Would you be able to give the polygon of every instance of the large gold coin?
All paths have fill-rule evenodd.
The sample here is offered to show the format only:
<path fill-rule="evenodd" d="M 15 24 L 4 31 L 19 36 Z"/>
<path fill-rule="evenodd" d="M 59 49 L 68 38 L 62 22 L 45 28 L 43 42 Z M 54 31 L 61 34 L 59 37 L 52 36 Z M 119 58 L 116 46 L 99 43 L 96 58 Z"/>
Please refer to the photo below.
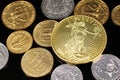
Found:
<path fill-rule="evenodd" d="M 51 34 L 54 27 L 58 22 L 54 20 L 45 20 L 43 21 L 42 21 L 36 25 L 36 27 L 34 29 L 33 33 L 33 37 L 36 43 L 41 46 L 47 47 L 51 47 Z"/>
<path fill-rule="evenodd" d="M 34 6 L 30 3 L 26 1 L 17 1 L 13 2 L 7 5 L 4 9 L 2 13 L 2 20 L 5 26 L 10 29 L 16 30 L 20 29 L 24 29 L 30 26 L 33 22 L 35 18 L 36 14 Z"/>
<path fill-rule="evenodd" d="M 114 7 L 111 13 L 111 16 L 113 23 L 119 26 L 120 26 L 120 5 L 116 5 L 118 6 Z"/>
<path fill-rule="evenodd" d="M 17 54 L 21 54 L 25 52 L 29 49 L 31 48 L 33 41 L 33 39 L 30 33 L 26 31 L 22 30 L 17 30 L 19 31 L 16 31 L 10 34 L 7 39 L 6 44 L 10 52 Z"/>
<path fill-rule="evenodd" d="M 33 48 L 27 51 L 23 56 L 21 62 L 21 66 L 23 71 L 27 76 L 34 77 L 42 77 L 46 75 L 51 72 L 53 65 L 53 57 L 49 51 L 47 49 L 41 48 L 37 47 L 39 48 Z"/>
<path fill-rule="evenodd" d="M 75 7 L 74 12 L 75 15 L 81 15 L 79 14 L 86 15 L 92 17 L 96 19 L 102 24 L 103 24 L 108 20 L 109 16 L 109 9 L 106 3 L 101 0 L 82 0 L 79 2 L 78 3 Z"/>
<path fill-rule="evenodd" d="M 56 55 L 61 59 L 66 62 L 74 64 L 78 64 L 87 63 L 92 61 L 103 52 L 106 46 L 107 41 L 107 37 L 106 32 L 103 26 L 95 19 L 91 17 L 83 15 L 75 15 L 64 19 L 57 24 L 53 31 L 52 36 L 52 47 Z"/>

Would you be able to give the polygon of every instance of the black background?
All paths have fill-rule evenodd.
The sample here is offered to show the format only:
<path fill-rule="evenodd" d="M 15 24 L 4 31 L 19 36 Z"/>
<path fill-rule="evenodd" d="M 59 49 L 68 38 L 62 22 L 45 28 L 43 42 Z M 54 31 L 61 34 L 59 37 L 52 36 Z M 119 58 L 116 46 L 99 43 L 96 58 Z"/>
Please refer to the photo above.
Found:
<path fill-rule="evenodd" d="M 51 73 L 50 73 L 47 75 L 43 77 L 38 78 L 34 78 L 28 77 L 24 74 L 21 68 L 21 64 L 20 66 L 22 56 L 24 55 L 22 54 L 19 55 L 13 54 L 9 52 L 10 53 L 9 56 L 9 60 L 6 66 L 6 67 L 1 70 L 0 71 L 0 80 L 50 80 Z M 120 37 L 119 39 L 120 35 L 120 26 L 118 26 L 114 25 L 111 19 L 111 17 L 109 17 L 109 20 L 103 25 L 106 31 L 108 39 L 106 48 L 105 49 L 103 53 L 104 54 L 112 54 L 120 58 Z M 5 7 L 6 6 L 10 3 L 16 0 L 0 0 L 0 42 L 1 42 L 6 45 L 6 41 L 7 37 L 15 30 L 11 30 L 5 27 L 2 22 L 1 17 L 2 12 Z M 26 30 L 32 34 L 33 30 L 37 23 L 39 23 L 41 21 L 49 19 L 43 15 L 41 11 L 40 5 L 42 0 L 25 0 L 28 1 L 31 3 L 32 3 L 36 10 L 36 16 L 35 20 L 31 26 L 26 29 L 24 30 Z M 92 74 L 91 71 L 91 64 L 93 63 L 87 63 L 85 64 L 81 64 L 77 65 L 81 70 L 83 74 L 84 80 L 95 80 L 95 79 Z M 103 0 L 108 6 L 110 11 L 110 15 L 112 10 L 115 6 L 116 6 L 120 4 L 120 0 Z M 53 48 L 45 48 L 47 49 L 51 52 L 54 58 L 54 65 L 52 71 L 56 68 L 55 67 L 59 66 L 61 64 L 66 63 L 64 62 L 59 59 L 58 58 L 54 53 L 52 49 Z M 35 47 L 42 47 L 40 46 L 39 46 L 34 42 L 32 46 L 32 48 Z M 79 1 L 80 0 L 75 0 L 75 6 Z M 71 16 L 73 14 L 72 12 Z M 59 21 L 61 20 L 56 20 Z"/>

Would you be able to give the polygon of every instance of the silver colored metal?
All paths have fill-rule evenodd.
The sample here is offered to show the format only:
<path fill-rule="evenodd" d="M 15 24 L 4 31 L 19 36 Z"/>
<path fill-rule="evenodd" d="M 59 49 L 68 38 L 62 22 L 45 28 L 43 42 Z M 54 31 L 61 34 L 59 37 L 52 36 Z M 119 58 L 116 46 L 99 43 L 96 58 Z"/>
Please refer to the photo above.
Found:
<path fill-rule="evenodd" d="M 9 53 L 7 47 L 2 43 L 0 43 L 0 70 L 4 68 L 6 65 L 8 61 L 9 57 Z"/>
<path fill-rule="evenodd" d="M 93 76 L 98 80 L 119 80 L 120 74 L 120 59 L 116 56 L 109 54 L 104 54 L 99 58 L 100 59 L 94 62 L 93 63 L 91 68 Z"/>
<path fill-rule="evenodd" d="M 62 19 L 68 16 L 73 12 L 74 6 L 75 5 L 74 0 L 42 0 L 41 5 L 41 10 L 43 14 L 47 17 L 51 19 Z"/>
<path fill-rule="evenodd" d="M 68 64 L 63 64 L 55 68 L 51 75 L 51 80 L 83 80 L 83 75 L 81 71 L 77 66 Z"/>

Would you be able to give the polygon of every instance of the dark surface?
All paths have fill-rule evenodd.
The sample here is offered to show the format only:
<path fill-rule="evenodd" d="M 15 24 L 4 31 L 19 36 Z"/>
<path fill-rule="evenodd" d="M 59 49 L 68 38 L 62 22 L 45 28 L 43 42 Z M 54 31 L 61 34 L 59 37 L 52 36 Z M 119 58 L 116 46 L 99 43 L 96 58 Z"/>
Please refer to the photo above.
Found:
<path fill-rule="evenodd" d="M 21 68 L 21 64 L 20 66 L 22 55 L 23 57 L 23 54 L 19 55 L 17 55 L 10 53 L 9 59 L 8 63 L 4 69 L 0 70 L 0 80 L 50 80 L 51 73 L 43 77 L 39 78 L 31 78 L 26 76 L 23 72 Z M 104 54 L 112 54 L 120 58 L 120 37 L 119 39 L 120 33 L 120 26 L 118 26 L 114 25 L 111 19 L 111 17 L 109 17 L 109 19 L 104 25 L 104 27 L 106 31 L 108 39 L 107 45 L 103 53 Z M 25 30 L 29 31 L 32 35 L 33 29 L 37 23 L 43 20 L 49 19 L 43 15 L 41 11 L 40 6 L 42 0 L 26 0 L 33 4 L 36 10 L 37 16 L 36 14 L 36 18 L 32 25 L 26 29 Z M 83 74 L 84 80 L 94 80 L 96 79 L 92 76 L 91 69 L 91 64 L 93 63 L 86 63 L 88 64 L 83 64 L 77 65 L 81 70 Z M 6 41 L 7 37 L 15 30 L 11 30 L 7 28 L 3 25 L 2 21 L 0 18 L 0 42 L 3 42 L 1 43 L 6 44 Z M 104 0 L 104 2 L 106 2 L 110 10 L 110 14 L 111 12 L 111 10 L 116 6 L 120 4 L 120 0 Z M 54 60 L 54 66 L 52 70 L 56 67 L 59 66 L 59 65 L 65 63 L 63 62 L 57 58 L 52 49 L 53 48 L 45 48 L 47 49 L 53 54 Z M 1 15 L 3 10 L 5 6 L 7 6 L 9 3 L 15 1 L 13 0 L 0 0 L 0 15 Z M 35 47 L 39 47 L 34 41 L 32 48 Z M 78 1 L 80 0 L 75 0 L 75 5 Z M 59 19 L 58 21 L 60 21 Z M 1 18 L 1 16 L 0 17 Z"/>

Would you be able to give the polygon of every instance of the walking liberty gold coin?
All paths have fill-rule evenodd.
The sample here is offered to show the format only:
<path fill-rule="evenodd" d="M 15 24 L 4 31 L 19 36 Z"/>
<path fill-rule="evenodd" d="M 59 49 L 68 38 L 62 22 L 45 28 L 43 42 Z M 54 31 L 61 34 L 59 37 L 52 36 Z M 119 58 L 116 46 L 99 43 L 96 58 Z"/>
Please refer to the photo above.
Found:
<path fill-rule="evenodd" d="M 30 33 L 26 31 L 22 30 L 17 30 L 19 31 L 16 31 L 10 34 L 7 39 L 6 44 L 10 52 L 11 51 L 13 53 L 17 54 L 21 54 L 25 52 L 29 49 L 31 48 L 33 41 L 33 39 Z"/>
<path fill-rule="evenodd" d="M 30 3 L 26 1 L 16 1 L 11 3 L 5 7 L 2 13 L 2 20 L 5 26 L 9 28 L 10 29 L 16 30 L 20 29 L 24 29 L 30 26 L 33 22 L 35 18 L 36 14 L 34 6 Z"/>
<path fill-rule="evenodd" d="M 53 66 L 53 57 L 49 51 L 43 48 L 38 48 L 40 47 L 36 48 L 33 48 L 27 51 L 23 56 L 21 62 L 21 66 L 23 71 L 27 76 L 34 77 L 41 77 L 47 75 L 51 70 Z"/>
<path fill-rule="evenodd" d="M 107 41 L 107 37 L 106 32 L 103 26 L 95 19 L 91 17 L 83 15 L 75 15 L 64 19 L 58 23 L 54 29 L 53 28 L 52 38 L 51 43 L 52 41 L 52 47 L 56 55 L 61 59 L 66 62 L 74 64 L 79 64 L 86 63 L 90 62 L 98 56 L 103 52 L 106 46 Z"/>
<path fill-rule="evenodd" d="M 114 7 L 111 13 L 111 16 L 113 23 L 119 26 L 120 26 L 120 5 L 116 5 L 118 6 Z"/>
<path fill-rule="evenodd" d="M 102 24 L 103 24 L 108 20 L 109 16 L 109 9 L 106 3 L 101 0 L 82 0 L 79 2 L 78 3 L 75 7 L 74 12 L 75 15 L 81 15 L 79 14 L 90 16 L 96 19 Z"/>
<path fill-rule="evenodd" d="M 51 47 L 51 34 L 53 29 L 58 22 L 54 20 L 45 20 L 37 24 L 33 31 L 33 37 L 36 43 L 41 46 L 47 47 Z"/>

